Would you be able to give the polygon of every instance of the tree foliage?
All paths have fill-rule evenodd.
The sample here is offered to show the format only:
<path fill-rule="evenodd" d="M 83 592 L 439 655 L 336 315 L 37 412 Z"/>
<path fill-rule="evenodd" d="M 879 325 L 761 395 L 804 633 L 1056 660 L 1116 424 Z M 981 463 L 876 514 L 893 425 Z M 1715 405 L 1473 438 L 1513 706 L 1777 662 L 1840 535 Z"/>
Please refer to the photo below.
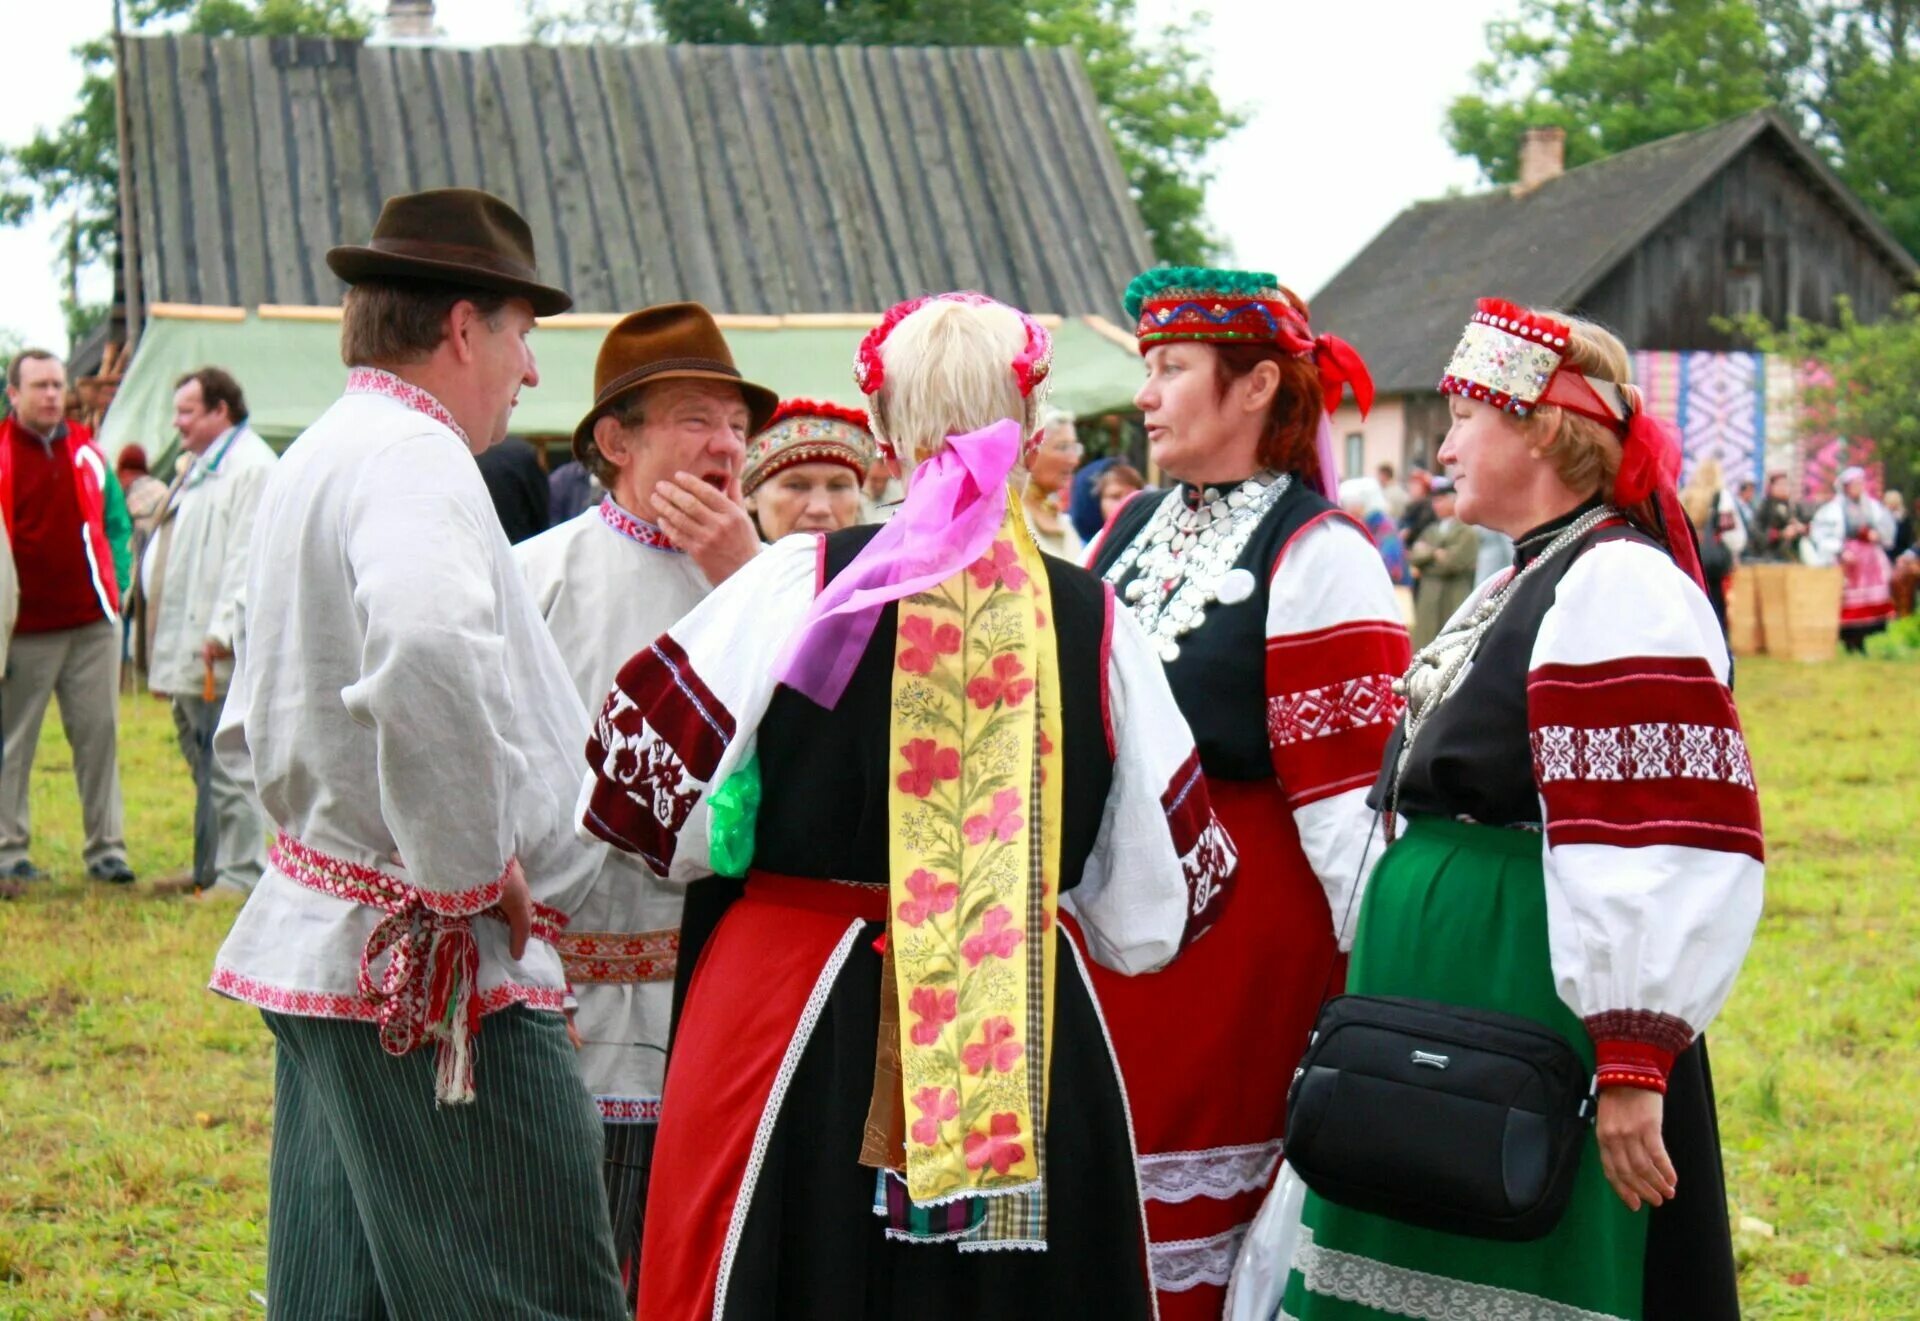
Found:
<path fill-rule="evenodd" d="M 1225 108 L 1211 87 L 1195 44 L 1207 21 L 1203 13 L 1154 33 L 1142 33 L 1134 0 L 529 0 L 530 30 L 536 38 L 635 40 L 658 35 L 672 41 L 699 43 L 918 45 L 1070 45 L 1080 53 L 1158 257 L 1177 265 L 1204 263 L 1218 247 L 1204 219 L 1207 150 L 1244 121 Z"/>
<path fill-rule="evenodd" d="M 0 148 L 0 224 L 21 225 L 42 210 L 67 214 L 58 257 L 66 280 L 63 301 L 69 332 L 77 339 L 106 311 L 105 306 L 82 304 L 77 294 L 82 270 L 111 257 L 118 225 L 118 164 L 112 41 L 110 33 L 74 49 L 85 70 L 76 111 L 55 129 L 41 132 L 17 148 Z M 355 0 L 131 0 L 126 15 L 126 31 L 175 30 L 210 36 L 259 36 L 304 35 L 362 37 L 370 29 Z"/>
<path fill-rule="evenodd" d="M 1517 17 L 1488 26 L 1489 57 L 1473 70 L 1474 90 L 1452 102 L 1446 130 L 1453 149 L 1475 160 L 1490 183 L 1514 181 L 1521 135 L 1527 127 L 1558 126 L 1566 131 L 1566 163 L 1569 168 L 1648 142 L 1713 124 L 1763 106 L 1780 105 L 1909 249 L 1920 253 L 1920 151 L 1915 151 L 1914 126 L 1920 123 L 1920 0 L 1522 0 Z"/>
<path fill-rule="evenodd" d="M 1794 317 L 1784 328 L 1773 328 L 1763 318 L 1749 317 L 1733 325 L 1764 353 L 1784 355 L 1789 361 L 1819 364 L 1826 371 L 1808 374 L 1800 389 L 1800 425 L 1804 435 L 1838 435 L 1872 441 L 1874 458 L 1883 464 L 1887 486 L 1911 492 L 1920 478 L 1920 292 L 1902 297 L 1888 317 L 1870 324 L 1859 321 L 1846 297 L 1837 298 L 1835 324 L 1828 326 Z"/>

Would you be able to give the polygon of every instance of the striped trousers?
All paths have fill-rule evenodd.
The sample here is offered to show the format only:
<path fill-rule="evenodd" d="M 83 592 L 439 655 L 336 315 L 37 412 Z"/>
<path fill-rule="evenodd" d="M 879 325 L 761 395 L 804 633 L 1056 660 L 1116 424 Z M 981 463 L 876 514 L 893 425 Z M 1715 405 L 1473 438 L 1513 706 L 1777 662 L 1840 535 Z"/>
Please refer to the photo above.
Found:
<path fill-rule="evenodd" d="M 513 1007 L 488 1016 L 478 1040 L 478 1098 L 468 1106 L 435 1106 L 432 1049 L 389 1057 L 370 1024 L 262 1013 L 276 1039 L 275 1106 L 268 1215 L 268 1314 L 275 1321 L 621 1321 L 630 1315 L 617 1271 L 600 1169 L 601 1133 L 597 1115 L 579 1079 L 561 1016 Z"/>

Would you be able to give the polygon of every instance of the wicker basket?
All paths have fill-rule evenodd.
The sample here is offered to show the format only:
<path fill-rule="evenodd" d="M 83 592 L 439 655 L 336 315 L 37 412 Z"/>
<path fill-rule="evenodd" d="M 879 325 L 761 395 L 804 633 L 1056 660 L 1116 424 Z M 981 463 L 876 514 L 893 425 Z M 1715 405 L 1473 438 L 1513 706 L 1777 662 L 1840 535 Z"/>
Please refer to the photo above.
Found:
<path fill-rule="evenodd" d="M 1758 592 L 1751 568 L 1743 566 L 1726 580 L 1726 598 L 1729 648 L 1735 656 L 1749 656 L 1761 654 L 1766 650 Z"/>
<path fill-rule="evenodd" d="M 1803 661 L 1831 660 L 1837 653 L 1843 579 L 1842 571 L 1838 566 L 1819 568 L 1789 565 L 1785 569 L 1786 637 L 1784 649 L 1774 648 L 1774 653 Z"/>

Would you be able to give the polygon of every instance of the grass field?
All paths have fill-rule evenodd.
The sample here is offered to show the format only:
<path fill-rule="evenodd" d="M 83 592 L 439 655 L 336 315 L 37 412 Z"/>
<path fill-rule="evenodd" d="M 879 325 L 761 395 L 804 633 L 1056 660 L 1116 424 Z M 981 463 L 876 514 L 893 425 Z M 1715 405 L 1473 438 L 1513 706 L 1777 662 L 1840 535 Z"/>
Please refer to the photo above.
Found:
<path fill-rule="evenodd" d="M 1759 660 L 1741 663 L 1741 703 L 1762 786 L 1771 853 L 1767 916 L 1733 1000 L 1712 1033 L 1746 1314 L 1764 1318 L 1891 1318 L 1920 1316 L 1920 878 L 1914 842 L 1920 817 L 1920 740 L 1914 729 L 1920 662 L 1880 660 L 1805 667 Z M 234 910 L 107 889 L 79 879 L 79 830 L 66 747 L 51 727 L 36 765 L 37 859 L 57 880 L 0 912 L 0 1318 L 257 1317 L 263 1313 L 265 1176 L 271 1112 L 269 1039 L 254 1013 L 203 991 L 210 961 Z M 190 793 L 162 705 L 128 699 L 122 758 L 133 865 L 145 879 L 184 867 L 190 848 Z"/>

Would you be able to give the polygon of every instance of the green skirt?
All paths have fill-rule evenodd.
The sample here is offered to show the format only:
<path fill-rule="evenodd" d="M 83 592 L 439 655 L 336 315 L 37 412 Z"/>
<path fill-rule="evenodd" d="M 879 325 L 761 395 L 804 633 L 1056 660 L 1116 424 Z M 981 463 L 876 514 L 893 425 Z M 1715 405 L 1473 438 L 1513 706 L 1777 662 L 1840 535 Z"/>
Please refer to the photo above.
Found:
<path fill-rule="evenodd" d="M 1310 1193 L 1280 1315 L 1300 1321 L 1385 1317 L 1445 1321 L 1491 1318 L 1548 1321 L 1639 1321 L 1649 1211 L 1630 1212 L 1603 1178 L 1597 1144 L 1589 1135 L 1569 1207 L 1554 1232 L 1536 1241 L 1513 1243 L 1449 1234 L 1342 1207 Z M 1374 871 L 1362 908 L 1347 986 L 1349 993 L 1418 998 L 1521 1015 L 1561 1032 L 1591 1071 L 1594 1049 L 1581 1023 L 1556 994 L 1550 962 L 1540 836 L 1422 816 L 1387 851 Z"/>

